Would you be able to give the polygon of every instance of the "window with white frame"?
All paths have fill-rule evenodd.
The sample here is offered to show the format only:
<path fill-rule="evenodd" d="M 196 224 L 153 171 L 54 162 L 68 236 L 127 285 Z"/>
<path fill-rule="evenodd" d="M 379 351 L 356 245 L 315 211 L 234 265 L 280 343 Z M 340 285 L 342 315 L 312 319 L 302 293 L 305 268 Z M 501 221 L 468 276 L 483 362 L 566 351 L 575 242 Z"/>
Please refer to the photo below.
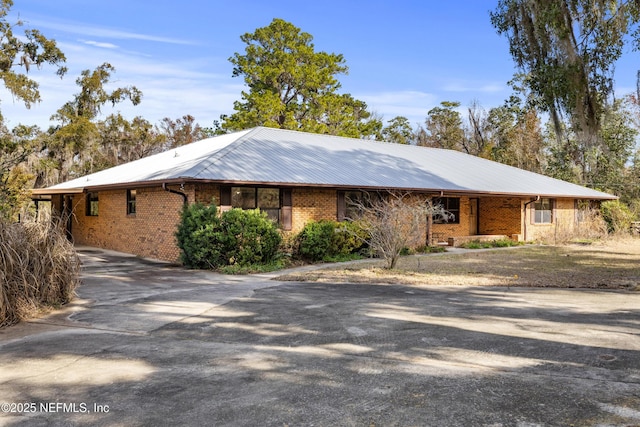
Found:
<path fill-rule="evenodd" d="M 553 199 L 547 198 L 541 198 L 533 204 L 533 222 L 536 224 L 549 224 L 553 222 Z"/>

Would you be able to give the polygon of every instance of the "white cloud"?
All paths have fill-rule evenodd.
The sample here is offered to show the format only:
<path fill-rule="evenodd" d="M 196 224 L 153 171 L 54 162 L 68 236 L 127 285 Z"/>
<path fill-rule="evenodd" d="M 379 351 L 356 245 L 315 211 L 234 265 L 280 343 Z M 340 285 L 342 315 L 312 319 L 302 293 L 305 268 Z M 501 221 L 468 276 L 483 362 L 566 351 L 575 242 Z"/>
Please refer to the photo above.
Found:
<path fill-rule="evenodd" d="M 118 29 L 103 27 L 83 25 L 77 22 L 60 22 L 45 20 L 31 19 L 28 24 L 32 27 L 49 29 L 57 31 L 61 31 L 72 34 L 77 34 L 88 37 L 99 37 L 111 39 L 119 39 L 138 40 L 181 45 L 193 45 L 197 44 L 196 42 L 179 38 L 171 37 L 166 37 L 148 34 L 139 33 Z"/>
<path fill-rule="evenodd" d="M 102 48 L 109 49 L 114 49 L 118 48 L 118 46 L 114 44 L 105 42 L 99 42 L 91 40 L 78 40 L 81 42 L 85 44 Z"/>
<path fill-rule="evenodd" d="M 28 110 L 19 102 L 13 100 L 6 90 L 0 90 L 0 109 L 9 127 L 19 124 L 36 124 L 44 130 L 50 126 L 49 118 L 65 103 L 71 100 L 80 89 L 74 81 L 84 69 L 92 70 L 106 61 L 116 68 L 107 89 L 126 86 L 135 86 L 143 92 L 142 102 L 136 107 L 127 102 L 119 103 L 113 108 L 106 105 L 103 109 L 103 116 L 119 111 L 127 118 L 141 116 L 156 125 L 163 117 L 177 118 L 190 113 L 202 126 L 208 126 L 222 114 L 233 113 L 233 102 L 241 97 L 242 81 L 231 77 L 231 66 L 220 58 L 204 57 L 193 58 L 179 62 L 168 58 L 156 58 L 118 49 L 108 48 L 84 40 L 80 43 L 69 42 L 57 43 L 67 57 L 68 73 L 62 80 L 54 74 L 53 68 L 36 69 L 28 76 L 39 82 L 42 102 Z M 212 70 L 229 68 L 228 74 Z"/>

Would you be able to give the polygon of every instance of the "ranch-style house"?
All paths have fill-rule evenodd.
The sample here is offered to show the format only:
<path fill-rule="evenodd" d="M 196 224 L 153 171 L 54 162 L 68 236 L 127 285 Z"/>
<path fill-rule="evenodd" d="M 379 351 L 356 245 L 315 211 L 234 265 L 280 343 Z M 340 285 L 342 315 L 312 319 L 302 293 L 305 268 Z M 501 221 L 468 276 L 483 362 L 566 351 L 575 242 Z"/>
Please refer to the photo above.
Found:
<path fill-rule="evenodd" d="M 350 202 L 365 192 L 407 192 L 442 204 L 453 216 L 448 222 L 432 224 L 431 234 L 427 232 L 427 218 L 421 233 L 443 243 L 455 244 L 472 236 L 501 236 L 528 241 L 574 227 L 581 221 L 581 208 L 603 200 L 616 199 L 613 195 L 455 151 L 259 127 L 206 139 L 46 188 L 33 190 L 34 201 L 48 200 L 56 212 L 69 214 L 68 231 L 75 244 L 99 247 L 167 261 L 176 261 L 180 258 L 175 236 L 183 203 L 215 203 L 222 210 L 236 207 L 245 209 L 260 208 L 276 221 L 284 232 L 298 233 L 308 221 L 327 219 L 342 221 L 348 216 Z"/>

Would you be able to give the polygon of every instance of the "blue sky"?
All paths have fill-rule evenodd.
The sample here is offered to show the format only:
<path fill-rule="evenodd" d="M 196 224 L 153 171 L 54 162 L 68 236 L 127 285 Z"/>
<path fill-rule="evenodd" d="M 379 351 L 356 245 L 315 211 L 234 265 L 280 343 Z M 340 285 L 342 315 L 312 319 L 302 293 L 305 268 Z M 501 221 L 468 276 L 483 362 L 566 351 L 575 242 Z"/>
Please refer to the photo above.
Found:
<path fill-rule="evenodd" d="M 116 68 L 112 87 L 134 85 L 144 93 L 142 103 L 136 107 L 120 104 L 115 108 L 129 118 L 139 115 L 156 124 L 164 117 L 177 118 L 191 113 L 202 126 L 209 126 L 222 114 L 233 113 L 233 102 L 241 98 L 243 80 L 232 77 L 232 65 L 228 60 L 234 53 L 245 51 L 240 35 L 268 25 L 274 17 L 285 19 L 313 36 L 316 50 L 344 54 L 350 74 L 340 77 L 342 91 L 367 102 L 369 109 L 388 121 L 399 114 L 408 117 L 412 124 L 422 123 L 429 110 L 443 101 L 458 101 L 465 107 L 476 99 L 485 109 L 500 105 L 511 93 L 507 83 L 514 71 L 506 39 L 497 35 L 490 23 L 489 12 L 495 8 L 497 0 L 461 0 L 457 1 L 419 0 L 370 1 L 358 0 L 325 0 L 314 2 L 283 0 L 277 2 L 240 0 L 230 1 L 183 0 L 179 2 L 163 0 L 15 0 L 11 16 L 19 15 L 27 27 L 40 29 L 47 37 L 55 39 L 67 57 L 68 74 L 61 80 L 47 67 L 29 74 L 41 84 L 42 102 L 28 110 L 0 90 L 0 108 L 10 128 L 19 123 L 36 124 L 46 130 L 51 115 L 78 90 L 75 80 L 83 69 L 92 70 L 107 61 Z M 635 90 L 637 52 L 628 52 L 617 68 L 617 96 Z M 104 114 L 114 112 L 106 107 Z"/>

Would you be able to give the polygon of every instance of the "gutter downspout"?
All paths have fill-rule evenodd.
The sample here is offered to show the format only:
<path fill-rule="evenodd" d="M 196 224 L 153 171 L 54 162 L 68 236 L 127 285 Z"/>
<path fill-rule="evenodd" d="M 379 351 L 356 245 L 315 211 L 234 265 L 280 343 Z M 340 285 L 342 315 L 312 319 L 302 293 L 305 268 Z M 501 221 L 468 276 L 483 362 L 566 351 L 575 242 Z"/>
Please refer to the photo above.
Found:
<path fill-rule="evenodd" d="M 183 200 L 183 204 L 186 206 L 188 204 L 188 200 L 187 196 L 184 192 L 175 190 L 168 188 L 166 183 L 163 183 L 162 186 L 163 190 L 164 190 L 173 194 L 176 194 L 182 196 Z M 184 188 L 184 184 L 183 183 L 180 187 L 182 191 Z"/>
<path fill-rule="evenodd" d="M 524 240 L 526 243 L 527 239 L 527 221 L 526 214 L 528 205 L 529 205 L 540 200 L 540 195 L 539 195 L 534 199 L 529 201 L 524 204 Z"/>

